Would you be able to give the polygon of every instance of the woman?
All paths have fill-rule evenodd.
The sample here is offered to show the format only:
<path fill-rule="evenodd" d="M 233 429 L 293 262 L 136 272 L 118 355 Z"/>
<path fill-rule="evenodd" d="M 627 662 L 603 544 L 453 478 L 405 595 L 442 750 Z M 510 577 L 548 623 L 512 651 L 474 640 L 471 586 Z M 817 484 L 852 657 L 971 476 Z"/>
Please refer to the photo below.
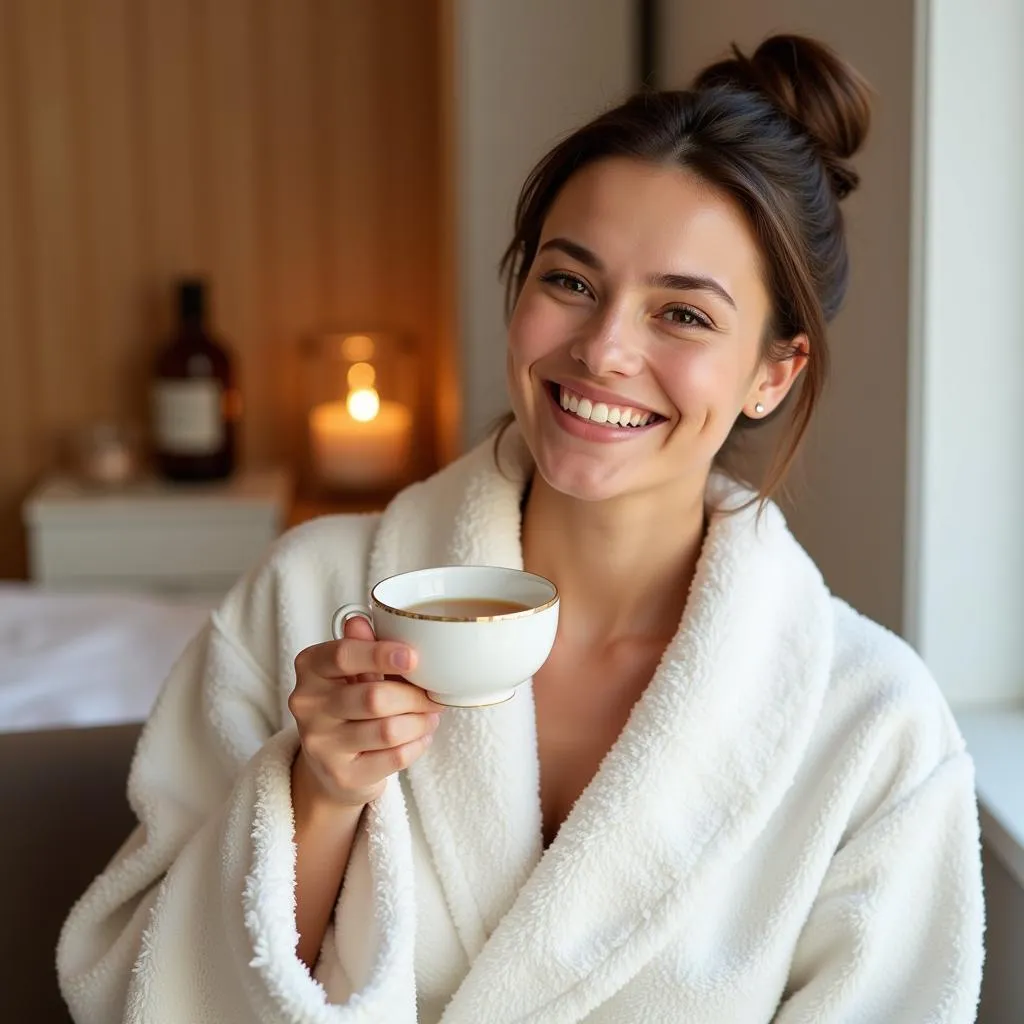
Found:
<path fill-rule="evenodd" d="M 847 288 L 847 260 L 839 202 L 858 182 L 848 163 L 868 128 L 867 89 L 831 51 L 805 38 L 778 37 L 703 72 L 690 92 L 640 95 L 573 134 L 542 161 L 525 186 L 505 262 L 511 310 L 507 358 L 514 426 L 394 501 L 380 517 L 329 517 L 290 533 L 224 603 L 175 668 L 139 743 L 128 790 L 141 825 L 71 913 L 57 955 L 64 993 L 79 1021 L 524 1022 L 971 1022 L 981 971 L 982 897 L 971 761 L 938 689 L 910 648 L 833 597 L 769 500 L 780 484 L 826 379 L 826 330 Z M 390 573 L 443 562 L 524 566 L 557 582 L 563 609 L 553 654 L 510 703 L 487 710 L 444 710 L 402 679 L 416 652 L 374 639 L 366 622 L 350 621 L 343 641 L 322 643 L 332 610 Z M 774 460 L 756 490 L 722 471 L 741 434 L 778 415 L 790 420 Z"/>

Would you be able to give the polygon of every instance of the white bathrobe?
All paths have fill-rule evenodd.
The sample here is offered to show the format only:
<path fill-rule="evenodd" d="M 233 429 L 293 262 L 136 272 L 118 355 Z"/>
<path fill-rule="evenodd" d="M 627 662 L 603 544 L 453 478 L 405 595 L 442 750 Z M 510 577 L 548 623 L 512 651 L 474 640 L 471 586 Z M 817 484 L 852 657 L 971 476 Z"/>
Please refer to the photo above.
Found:
<path fill-rule="evenodd" d="M 973 1021 L 981 974 L 983 911 L 972 763 L 944 700 L 923 664 L 904 643 L 833 597 L 773 506 L 757 526 L 756 509 L 731 516 L 714 513 L 680 628 L 628 722 L 547 851 L 542 847 L 534 702 L 529 684 L 499 708 L 448 711 L 429 752 L 388 786 L 364 816 L 314 977 L 295 956 L 294 851 L 289 775 L 298 737 L 287 708 L 297 651 L 328 638 L 331 611 L 342 602 L 365 600 L 370 584 L 394 572 L 446 562 L 522 566 L 519 503 L 529 468 L 514 435 L 507 444 L 514 467 L 497 471 L 488 444 L 398 497 L 380 517 L 324 517 L 290 532 L 223 603 L 174 669 L 138 745 L 127 789 L 140 826 L 70 913 L 57 954 L 62 990 L 79 1024 L 239 1024 L 291 1022 L 326 1024 L 571 1024 L 921 1023 Z M 708 507 L 736 502 L 736 489 L 713 476 Z"/>

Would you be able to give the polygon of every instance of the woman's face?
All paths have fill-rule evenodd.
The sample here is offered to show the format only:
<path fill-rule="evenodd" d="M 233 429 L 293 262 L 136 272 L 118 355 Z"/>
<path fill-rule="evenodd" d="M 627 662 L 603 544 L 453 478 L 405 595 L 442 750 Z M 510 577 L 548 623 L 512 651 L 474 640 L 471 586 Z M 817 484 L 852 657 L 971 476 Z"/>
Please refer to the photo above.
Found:
<path fill-rule="evenodd" d="M 570 179 L 550 209 L 530 273 L 517 302 L 509 328 L 508 373 L 513 409 L 542 476 L 554 489 L 582 500 L 603 500 L 642 491 L 703 490 L 712 461 L 742 410 L 754 417 L 758 401 L 770 412 L 783 398 L 806 361 L 801 355 L 780 364 L 761 361 L 761 339 L 770 310 L 757 245 L 739 208 L 687 172 L 616 157 L 589 166 Z"/>

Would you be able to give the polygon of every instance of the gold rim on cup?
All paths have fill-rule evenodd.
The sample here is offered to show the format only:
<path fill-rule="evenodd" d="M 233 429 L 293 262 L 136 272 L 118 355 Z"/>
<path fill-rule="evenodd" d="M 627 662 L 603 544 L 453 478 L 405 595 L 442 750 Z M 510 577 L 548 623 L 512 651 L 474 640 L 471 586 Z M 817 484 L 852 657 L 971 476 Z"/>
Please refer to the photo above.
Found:
<path fill-rule="evenodd" d="M 469 623 L 503 621 L 524 618 L 548 609 L 558 602 L 559 596 L 557 586 L 545 577 L 522 570 L 508 570 L 521 573 L 550 586 L 554 592 L 552 597 L 543 604 L 518 611 L 489 616 L 480 616 L 472 618 L 442 616 L 416 612 L 394 607 L 385 603 L 377 597 L 377 590 L 391 580 L 403 575 L 410 575 L 411 572 L 397 573 L 378 582 L 370 593 L 371 602 L 383 611 L 402 617 L 419 620 L 458 623 Z M 431 567 L 435 569 L 463 568 L 482 569 L 502 569 L 507 567 L 494 566 L 458 565 Z M 465 600 L 462 598 L 436 598 L 431 600 Z M 431 570 L 411 570 L 414 572 Z M 502 600 L 500 597 L 492 600 Z"/>

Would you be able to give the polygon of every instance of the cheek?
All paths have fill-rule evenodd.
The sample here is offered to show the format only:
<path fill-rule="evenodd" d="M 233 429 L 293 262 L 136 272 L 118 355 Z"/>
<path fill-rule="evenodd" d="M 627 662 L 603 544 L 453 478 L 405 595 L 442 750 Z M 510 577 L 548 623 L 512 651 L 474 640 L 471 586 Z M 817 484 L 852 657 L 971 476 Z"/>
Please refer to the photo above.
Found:
<path fill-rule="evenodd" d="M 536 298 L 524 292 L 518 300 L 509 323 L 507 338 L 506 372 L 510 398 L 513 410 L 521 422 L 528 422 L 532 417 L 530 410 L 534 404 L 530 376 L 532 367 L 545 356 L 550 347 L 546 340 L 551 330 L 542 303 L 537 302 Z"/>
<path fill-rule="evenodd" d="M 684 343 L 671 351 L 668 358 L 658 361 L 657 374 L 668 396 L 704 405 L 713 404 L 716 395 L 721 391 L 723 382 L 727 377 L 725 361 L 710 348 L 693 344 Z"/>
<path fill-rule="evenodd" d="M 564 317 L 558 305 L 533 291 L 527 286 L 516 305 L 509 327 L 508 334 L 510 353 L 517 365 L 530 365 L 558 347 L 565 335 Z"/>
<path fill-rule="evenodd" d="M 692 344 L 681 346 L 672 352 L 670 358 L 659 361 L 656 372 L 662 388 L 683 419 L 701 427 L 721 419 L 733 420 L 746 388 L 740 368 L 729 351 L 719 348 Z"/>

